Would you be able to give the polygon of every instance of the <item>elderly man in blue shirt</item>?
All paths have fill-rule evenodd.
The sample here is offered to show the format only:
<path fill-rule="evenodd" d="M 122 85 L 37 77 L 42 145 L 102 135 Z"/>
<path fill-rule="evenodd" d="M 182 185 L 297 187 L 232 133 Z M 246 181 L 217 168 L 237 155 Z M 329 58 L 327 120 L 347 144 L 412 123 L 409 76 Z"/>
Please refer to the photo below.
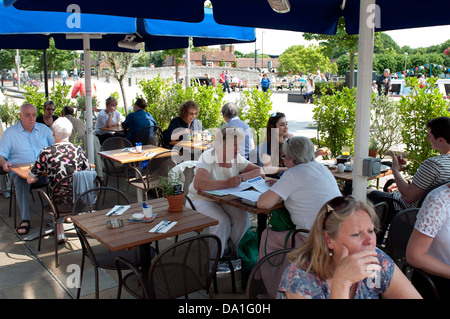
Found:
<path fill-rule="evenodd" d="M 224 119 L 227 124 L 224 126 L 233 126 L 241 129 L 244 134 L 244 138 L 240 146 L 240 153 L 244 158 L 248 160 L 250 151 L 254 148 L 253 134 L 249 126 L 239 118 L 239 111 L 238 106 L 232 102 L 228 102 L 223 105 L 221 112 Z"/>
<path fill-rule="evenodd" d="M 147 105 L 145 100 L 141 98 L 137 98 L 133 109 L 133 113 L 128 114 L 125 120 L 122 124 L 122 127 L 129 130 L 126 138 L 134 144 L 136 143 L 136 136 L 139 131 L 144 128 L 150 126 L 155 126 L 157 125 L 156 121 L 150 113 L 145 112 Z M 153 137 L 153 132 L 151 129 L 149 133 L 149 138 Z"/>
<path fill-rule="evenodd" d="M 20 122 L 8 128 L 4 133 L 0 142 L 0 165 L 5 172 L 9 172 L 10 176 L 14 183 L 16 196 L 19 206 L 21 212 L 22 220 L 17 231 L 19 235 L 24 235 L 29 232 L 30 224 L 30 216 L 28 203 L 30 187 L 26 180 L 10 171 L 11 165 L 34 162 L 42 149 L 54 143 L 53 131 L 44 124 L 36 123 L 36 108 L 31 104 L 23 104 L 20 109 Z M 38 183 L 46 182 L 44 176 Z"/>

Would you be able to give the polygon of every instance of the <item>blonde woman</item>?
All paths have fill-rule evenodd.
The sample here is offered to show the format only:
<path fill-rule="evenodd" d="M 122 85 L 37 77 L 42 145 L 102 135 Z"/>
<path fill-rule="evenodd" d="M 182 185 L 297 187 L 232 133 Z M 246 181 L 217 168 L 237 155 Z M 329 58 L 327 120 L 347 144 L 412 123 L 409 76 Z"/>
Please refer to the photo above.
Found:
<path fill-rule="evenodd" d="M 218 220 L 219 224 L 210 228 L 210 233 L 216 235 L 221 239 L 222 247 L 221 255 L 223 255 L 228 238 L 236 249 L 241 238 L 250 226 L 250 222 L 249 213 L 238 208 L 223 204 L 218 203 L 212 200 L 197 194 L 197 191 L 208 191 L 235 187 L 239 186 L 241 182 L 260 176 L 264 177 L 261 168 L 245 159 L 239 152 L 240 144 L 244 137 L 242 130 L 232 126 L 227 126 L 215 132 L 214 148 L 206 151 L 200 156 L 194 172 L 195 176 L 189 188 L 189 195 L 197 211 Z"/>
<path fill-rule="evenodd" d="M 291 263 L 285 271 L 279 287 L 277 298 L 327 299 L 377 299 L 380 295 L 384 298 L 390 299 L 419 299 L 420 295 L 390 257 L 376 247 L 376 239 L 375 230 L 377 223 L 377 217 L 373 207 L 350 196 L 334 198 L 323 205 L 314 223 L 308 238 L 302 246 L 290 254 L 289 258 Z"/>

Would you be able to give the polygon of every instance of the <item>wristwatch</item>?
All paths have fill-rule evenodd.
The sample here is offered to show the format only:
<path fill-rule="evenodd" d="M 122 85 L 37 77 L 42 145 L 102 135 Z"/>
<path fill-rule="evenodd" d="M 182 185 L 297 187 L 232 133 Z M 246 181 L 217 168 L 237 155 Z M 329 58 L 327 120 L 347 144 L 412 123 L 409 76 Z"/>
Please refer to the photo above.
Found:
<path fill-rule="evenodd" d="M 243 174 L 238 175 L 240 176 L 240 181 L 243 182 L 244 180 Z"/>

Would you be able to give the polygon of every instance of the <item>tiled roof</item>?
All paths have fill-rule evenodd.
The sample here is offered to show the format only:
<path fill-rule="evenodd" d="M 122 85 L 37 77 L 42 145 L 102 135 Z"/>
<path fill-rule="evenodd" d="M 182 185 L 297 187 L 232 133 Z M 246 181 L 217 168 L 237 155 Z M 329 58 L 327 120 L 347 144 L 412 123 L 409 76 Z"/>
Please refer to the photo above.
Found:
<path fill-rule="evenodd" d="M 236 59 L 237 63 L 237 68 L 254 68 L 255 66 L 255 62 L 254 58 L 238 58 Z M 274 58 L 267 58 L 261 59 L 263 58 L 258 58 L 256 65 L 256 66 L 260 68 L 262 67 L 267 68 L 267 63 L 270 59 L 272 62 L 272 68 L 278 68 L 279 64 L 278 59 Z M 264 67 L 263 65 L 264 62 Z"/>

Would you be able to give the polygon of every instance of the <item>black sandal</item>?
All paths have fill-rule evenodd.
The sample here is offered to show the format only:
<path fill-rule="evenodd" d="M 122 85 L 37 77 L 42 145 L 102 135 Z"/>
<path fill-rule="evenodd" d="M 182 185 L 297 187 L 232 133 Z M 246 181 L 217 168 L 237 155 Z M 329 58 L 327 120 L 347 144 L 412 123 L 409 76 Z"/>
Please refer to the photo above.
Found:
<path fill-rule="evenodd" d="M 28 233 L 30 229 L 30 221 L 28 220 L 22 220 L 17 229 L 17 233 L 20 235 L 24 235 L 28 234 Z M 24 232 L 19 232 L 20 230 L 24 230 Z"/>

